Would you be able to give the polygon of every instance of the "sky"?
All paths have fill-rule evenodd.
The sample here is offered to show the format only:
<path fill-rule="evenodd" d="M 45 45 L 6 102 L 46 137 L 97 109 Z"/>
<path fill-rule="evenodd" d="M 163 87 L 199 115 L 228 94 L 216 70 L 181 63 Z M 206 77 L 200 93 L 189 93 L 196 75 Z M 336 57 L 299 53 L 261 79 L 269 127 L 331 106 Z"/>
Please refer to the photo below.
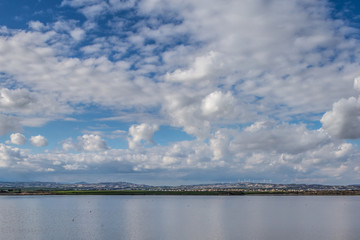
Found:
<path fill-rule="evenodd" d="M 248 181 L 281 183 L 360 184 L 360 1 L 320 0 L 58 0 L 2 0 L 0 4 L 0 181 L 110 182 L 119 181 L 163 185 Z"/>

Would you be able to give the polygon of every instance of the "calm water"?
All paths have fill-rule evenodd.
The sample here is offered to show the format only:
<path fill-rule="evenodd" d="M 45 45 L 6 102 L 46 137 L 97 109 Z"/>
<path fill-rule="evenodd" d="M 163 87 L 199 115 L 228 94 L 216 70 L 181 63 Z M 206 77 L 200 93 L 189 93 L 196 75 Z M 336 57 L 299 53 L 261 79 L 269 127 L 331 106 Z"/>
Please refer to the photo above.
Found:
<path fill-rule="evenodd" d="M 35 239 L 82 239 L 86 240 L 97 239 L 137 239 L 152 239 L 156 240 L 165 239 L 230 239 L 253 240 L 295 240 L 299 239 L 334 240 L 360 240 L 360 196 L 209 196 L 0 196 L 0 238 L 8 240 Z"/>

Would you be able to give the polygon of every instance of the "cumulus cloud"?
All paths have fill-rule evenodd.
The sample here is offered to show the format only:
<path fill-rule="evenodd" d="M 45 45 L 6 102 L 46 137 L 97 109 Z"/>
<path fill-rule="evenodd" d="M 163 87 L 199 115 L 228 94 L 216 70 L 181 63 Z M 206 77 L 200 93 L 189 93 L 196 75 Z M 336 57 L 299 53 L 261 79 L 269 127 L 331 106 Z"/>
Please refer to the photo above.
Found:
<path fill-rule="evenodd" d="M 48 145 L 48 141 L 44 136 L 38 135 L 36 136 L 32 136 L 30 139 L 30 143 L 34 146 L 39 147 L 43 147 Z"/>
<path fill-rule="evenodd" d="M 341 144 L 338 148 L 338 151 L 335 152 L 336 157 L 337 157 L 341 158 L 347 156 L 351 151 L 353 147 L 353 145 L 349 143 L 345 143 Z"/>
<path fill-rule="evenodd" d="M 83 152 L 81 151 L 91 152 L 100 151 L 109 149 L 107 145 L 105 140 L 101 138 L 101 136 L 93 134 L 85 134 L 77 138 L 77 142 L 73 143 L 71 139 L 66 140 L 62 145 L 62 148 L 66 151 L 68 151 L 73 150 Z"/>
<path fill-rule="evenodd" d="M 267 123 L 263 121 L 261 122 L 256 122 L 234 137 L 234 139 L 231 144 L 231 149 L 242 149 L 246 151 L 258 151 L 271 153 L 272 152 L 292 154 L 296 154 L 308 151 L 319 147 L 330 142 L 329 136 L 324 131 L 318 130 L 309 130 L 303 125 L 292 125 L 284 123 L 273 122 Z"/>
<path fill-rule="evenodd" d="M 23 161 L 23 157 L 24 158 L 21 150 L 17 148 L 13 148 L 9 146 L 3 145 L 5 144 L 0 144 L 0 168 L 10 167 L 12 165 L 16 165 L 18 161 L 19 162 Z"/>
<path fill-rule="evenodd" d="M 108 148 L 105 141 L 98 135 L 93 135 L 91 134 L 89 135 L 86 134 L 78 138 L 78 142 L 81 148 L 86 151 L 96 151 L 108 149 Z"/>
<path fill-rule="evenodd" d="M 208 134 L 211 126 L 209 121 L 205 119 L 201 111 L 201 101 L 199 98 L 186 95 L 187 94 L 174 93 L 166 96 L 166 100 L 163 107 L 165 109 L 163 110 L 169 117 L 172 125 L 178 126 L 183 128 L 186 133 L 202 138 L 206 137 Z"/>
<path fill-rule="evenodd" d="M 355 139 L 360 137 L 360 98 L 357 99 L 352 97 L 348 99 L 342 99 L 337 102 L 333 104 L 333 107 L 331 111 L 325 113 L 321 119 L 322 127 L 333 136 L 337 138 L 348 139 Z"/>
<path fill-rule="evenodd" d="M 216 160 L 224 160 L 228 161 L 229 159 L 227 158 L 231 157 L 229 147 L 231 139 L 230 138 L 231 135 L 230 135 L 222 130 L 218 130 L 213 138 L 210 139 L 210 146 L 213 153 L 213 159 Z"/>
<path fill-rule="evenodd" d="M 193 93 L 191 90 L 187 92 L 183 91 L 174 92 L 165 96 L 166 101 L 163 104 L 162 112 L 166 114 L 172 125 L 182 127 L 185 132 L 202 139 L 208 138 L 212 130 L 216 130 L 220 124 L 236 123 L 237 124 L 246 122 L 253 118 L 253 114 L 249 112 L 246 105 L 240 100 L 235 98 L 230 91 L 225 92 L 218 90 L 210 93 L 206 92 L 199 92 Z"/>
<path fill-rule="evenodd" d="M 322 116 L 321 121 L 323 128 L 327 131 L 333 136 L 337 138 L 344 139 L 356 139 L 360 137 L 360 96 L 357 100 L 355 97 L 351 97 L 347 99 L 341 99 L 333 104 L 332 110 L 327 112 Z M 360 90 L 360 78 L 358 77 L 354 79 L 354 89 Z"/>
<path fill-rule="evenodd" d="M 19 133 L 13 133 L 15 134 L 11 134 L 10 137 L 10 141 L 12 144 L 21 145 L 22 145 L 26 143 L 26 138 L 23 134 Z"/>
<path fill-rule="evenodd" d="M 201 105 L 202 113 L 206 116 L 210 116 L 214 117 L 228 115 L 232 114 L 234 109 L 235 100 L 231 93 L 229 91 L 225 94 L 219 91 L 215 91 L 207 96 L 202 100 L 202 107 Z"/>
<path fill-rule="evenodd" d="M 157 125 L 151 125 L 144 123 L 143 123 L 139 125 L 132 125 L 129 129 L 129 139 L 128 137 L 129 148 L 132 149 L 136 148 L 138 146 L 144 141 L 148 143 L 154 144 L 153 137 L 154 133 L 159 130 L 159 126 Z"/>
<path fill-rule="evenodd" d="M 0 106 L 3 110 L 11 108 L 19 109 L 28 107 L 29 104 L 34 101 L 34 98 L 32 97 L 30 92 L 25 89 L 16 89 L 12 90 L 5 88 L 1 88 L 0 91 Z"/>
<path fill-rule="evenodd" d="M 180 69 L 175 70 L 173 73 L 167 73 L 165 77 L 167 80 L 178 81 L 189 81 L 198 80 L 205 77 L 213 71 L 215 62 L 216 54 L 215 52 L 211 51 L 210 53 L 204 56 L 197 57 L 194 62 L 192 66 L 188 69 L 184 70 Z"/>

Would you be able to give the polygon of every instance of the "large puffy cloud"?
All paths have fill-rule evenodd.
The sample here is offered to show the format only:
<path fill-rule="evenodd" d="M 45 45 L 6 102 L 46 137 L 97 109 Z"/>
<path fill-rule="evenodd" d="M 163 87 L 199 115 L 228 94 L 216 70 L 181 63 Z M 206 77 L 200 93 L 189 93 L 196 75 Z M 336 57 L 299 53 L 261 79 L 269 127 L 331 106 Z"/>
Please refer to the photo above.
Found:
<path fill-rule="evenodd" d="M 329 132 L 333 136 L 338 138 L 349 139 L 355 139 L 360 137 L 360 98 L 357 99 L 353 97 L 347 99 L 342 99 L 337 102 L 333 104 L 333 107 L 331 111 L 325 113 L 321 119 L 322 124 L 324 129 Z"/>
<path fill-rule="evenodd" d="M 34 146 L 39 147 L 43 147 L 48 145 L 48 141 L 44 136 L 38 135 L 36 136 L 32 136 L 30 139 L 30 143 Z"/>
<path fill-rule="evenodd" d="M 203 92 L 195 94 L 190 91 L 189 92 L 185 92 L 178 91 L 178 92 L 166 95 L 166 101 L 163 105 L 163 113 L 167 115 L 172 125 L 182 127 L 185 132 L 202 139 L 209 137 L 209 135 L 212 129 L 216 129 L 219 123 L 243 123 L 248 121 L 254 117 L 252 113 L 248 110 L 246 105 L 241 101 L 234 97 L 231 92 L 223 92 L 218 90 L 210 93 Z"/>
<path fill-rule="evenodd" d="M 144 123 L 143 123 L 139 125 L 132 125 L 129 129 L 129 136 L 128 140 L 130 149 L 133 149 L 140 145 L 143 141 L 154 144 L 153 138 L 154 132 L 158 131 L 160 126 L 156 125 L 151 125 Z"/>
<path fill-rule="evenodd" d="M 346 139 L 355 139 L 360 137 L 360 96 L 357 100 L 355 97 L 351 97 L 348 99 L 343 98 L 333 104 L 332 110 L 327 112 L 322 116 L 321 121 L 323 128 L 327 131 L 333 136 L 337 138 Z M 354 79 L 354 89 L 360 90 L 360 78 L 358 77 Z"/>
<path fill-rule="evenodd" d="M 15 134 L 11 134 L 10 137 L 10 141 L 12 144 L 21 145 L 22 145 L 26 143 L 26 138 L 23 134 L 19 133 L 13 133 Z"/>
<path fill-rule="evenodd" d="M 220 116 L 227 117 L 233 113 L 234 109 L 235 100 L 231 93 L 229 92 L 225 94 L 219 91 L 215 91 L 207 96 L 202 100 L 202 107 L 201 105 L 202 113 L 206 116 L 210 116 L 215 117 Z"/>
<path fill-rule="evenodd" d="M 201 99 L 197 96 L 192 96 L 188 94 L 173 93 L 166 96 L 166 100 L 162 110 L 169 116 L 172 125 L 182 127 L 186 133 L 199 137 L 203 137 L 207 136 L 210 128 L 210 124 L 208 120 L 204 119 L 204 118 L 201 112 Z"/>

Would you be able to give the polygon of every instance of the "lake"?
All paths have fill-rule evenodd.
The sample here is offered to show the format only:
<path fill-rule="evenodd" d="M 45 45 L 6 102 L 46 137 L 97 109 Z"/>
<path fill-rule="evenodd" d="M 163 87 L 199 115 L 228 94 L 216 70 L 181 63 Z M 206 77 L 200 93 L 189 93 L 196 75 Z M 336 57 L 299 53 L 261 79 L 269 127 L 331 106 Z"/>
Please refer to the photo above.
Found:
<path fill-rule="evenodd" d="M 149 239 L 159 240 L 164 239 L 176 240 L 193 239 L 229 239 L 252 240 L 296 240 L 300 239 L 333 240 L 360 240 L 360 196 L 256 196 L 0 196 L 0 238 L 8 240 L 34 239 L 38 240 L 63 239 L 82 239 L 86 240 L 99 239 L 111 240 L 116 239 L 136 240 Z"/>

